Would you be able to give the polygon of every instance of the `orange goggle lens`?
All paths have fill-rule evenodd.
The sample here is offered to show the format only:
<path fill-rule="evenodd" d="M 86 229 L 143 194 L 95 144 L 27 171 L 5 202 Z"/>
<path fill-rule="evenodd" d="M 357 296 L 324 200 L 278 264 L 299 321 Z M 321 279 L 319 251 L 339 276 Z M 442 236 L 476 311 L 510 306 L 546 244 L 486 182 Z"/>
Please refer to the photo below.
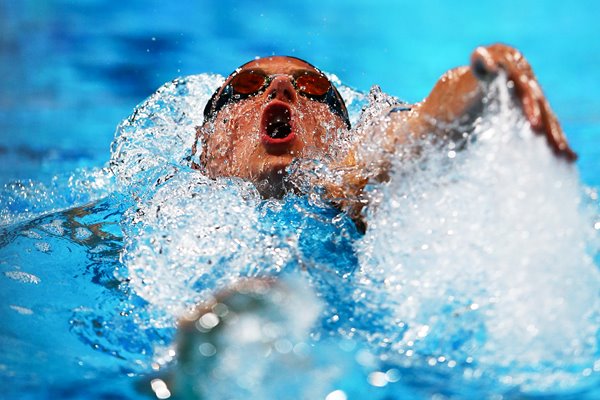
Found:
<path fill-rule="evenodd" d="M 312 100 L 327 104 L 332 111 L 343 118 L 349 129 L 350 123 L 345 105 L 340 95 L 325 75 L 318 71 L 300 70 L 290 74 L 277 74 L 269 75 L 260 70 L 247 69 L 234 73 L 228 83 L 214 93 L 204 109 L 204 116 L 206 121 L 217 114 L 225 105 L 237 102 L 256 95 L 265 90 L 276 76 L 288 76 L 299 94 Z"/>
<path fill-rule="evenodd" d="M 265 89 L 270 83 L 273 77 L 278 75 L 266 75 L 263 71 L 249 70 L 244 70 L 235 75 L 231 80 L 229 84 L 236 93 L 248 96 L 254 95 Z M 301 71 L 296 74 L 290 75 L 292 82 L 297 90 L 302 94 L 313 96 L 324 96 L 331 87 L 329 80 L 324 75 L 309 71 Z"/>

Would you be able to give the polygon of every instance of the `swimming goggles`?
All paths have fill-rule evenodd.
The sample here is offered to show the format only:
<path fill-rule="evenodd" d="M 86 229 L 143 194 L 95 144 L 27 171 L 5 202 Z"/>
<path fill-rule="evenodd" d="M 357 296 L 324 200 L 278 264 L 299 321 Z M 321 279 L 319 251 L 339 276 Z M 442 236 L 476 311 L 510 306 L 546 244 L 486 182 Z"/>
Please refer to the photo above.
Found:
<path fill-rule="evenodd" d="M 240 101 L 263 93 L 269 86 L 275 77 L 284 75 L 289 77 L 298 94 L 315 101 L 327 104 L 332 112 L 340 116 L 350 129 L 348 113 L 343 100 L 339 93 L 326 76 L 315 68 L 315 70 L 300 69 L 290 74 L 268 74 L 260 69 L 244 69 L 236 71 L 231 77 L 227 85 L 219 89 L 214 93 L 204 109 L 204 117 L 205 121 L 215 117 L 220 110 L 226 105 Z"/>

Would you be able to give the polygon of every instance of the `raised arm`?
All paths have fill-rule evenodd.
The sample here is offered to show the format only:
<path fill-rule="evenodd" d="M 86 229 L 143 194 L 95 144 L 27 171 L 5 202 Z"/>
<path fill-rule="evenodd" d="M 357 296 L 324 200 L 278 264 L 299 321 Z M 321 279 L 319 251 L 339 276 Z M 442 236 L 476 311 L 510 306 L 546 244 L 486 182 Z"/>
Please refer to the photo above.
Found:
<path fill-rule="evenodd" d="M 411 133 L 415 135 L 432 132 L 442 136 L 447 135 L 453 126 L 472 123 L 480 114 L 483 109 L 482 101 L 489 87 L 488 83 L 496 77 L 501 70 L 506 73 L 509 85 L 513 88 L 515 99 L 520 106 L 533 131 L 546 137 L 548 143 L 556 155 L 571 161 L 576 160 L 576 155 L 570 148 L 558 121 L 542 91 L 529 63 L 518 50 L 503 44 L 496 44 L 486 47 L 479 47 L 472 52 L 470 67 L 460 67 L 447 72 L 436 84 L 428 97 L 415 106 L 415 111 L 405 123 L 410 125 Z M 394 129 L 393 123 L 390 130 Z"/>
<path fill-rule="evenodd" d="M 358 218 L 360 210 L 365 204 L 365 200 L 361 199 L 362 191 L 369 181 L 386 181 L 389 170 L 389 159 L 402 150 L 402 144 L 408 140 L 432 134 L 442 140 L 449 140 L 473 127 L 473 123 L 481 114 L 484 109 L 483 101 L 489 89 L 489 83 L 498 75 L 501 70 L 505 72 L 516 101 L 520 106 L 533 131 L 546 137 L 548 143 L 556 155 L 569 161 L 574 161 L 577 156 L 570 148 L 558 121 L 542 91 L 529 64 L 519 51 L 502 43 L 475 49 L 471 56 L 470 66 L 459 67 L 445 73 L 437 82 L 429 95 L 422 102 L 409 106 L 410 111 L 403 110 L 396 113 L 394 107 L 388 111 L 389 119 L 386 123 L 377 125 L 374 129 L 379 129 L 383 137 L 381 158 L 362 157 L 362 143 L 339 164 L 331 167 L 342 171 L 337 181 L 325 185 L 329 197 L 346 209 L 354 218 Z"/>

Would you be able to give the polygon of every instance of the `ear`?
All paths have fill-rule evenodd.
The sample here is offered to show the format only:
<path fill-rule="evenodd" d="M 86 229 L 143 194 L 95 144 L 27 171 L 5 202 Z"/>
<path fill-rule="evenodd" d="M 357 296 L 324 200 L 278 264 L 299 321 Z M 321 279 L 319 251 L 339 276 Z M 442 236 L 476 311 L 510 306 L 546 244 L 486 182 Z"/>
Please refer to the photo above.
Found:
<path fill-rule="evenodd" d="M 208 132 L 207 124 L 206 123 L 201 126 L 195 126 L 196 133 L 195 140 L 192 147 L 192 168 L 205 172 L 205 168 L 207 159 L 207 142 L 209 137 Z M 195 160 L 199 160 L 198 164 Z"/>

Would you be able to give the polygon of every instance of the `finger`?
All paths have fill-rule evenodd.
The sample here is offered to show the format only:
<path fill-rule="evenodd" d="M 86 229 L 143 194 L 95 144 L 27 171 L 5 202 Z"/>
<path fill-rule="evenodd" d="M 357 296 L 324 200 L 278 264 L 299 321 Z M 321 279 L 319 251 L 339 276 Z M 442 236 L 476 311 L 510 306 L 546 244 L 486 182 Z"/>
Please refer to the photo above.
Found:
<path fill-rule="evenodd" d="M 540 96 L 541 91 L 532 90 L 532 82 L 536 83 L 523 73 L 518 76 L 513 76 L 508 78 L 514 83 L 515 94 L 522 105 L 524 114 L 534 131 L 539 132 L 544 129 L 540 106 L 540 102 L 543 97 Z"/>
<path fill-rule="evenodd" d="M 574 161 L 578 158 L 576 154 L 569 146 L 566 138 L 558 120 L 551 109 L 548 102 L 544 100 L 541 108 L 544 125 L 544 132 L 548 141 L 555 153 L 560 156 L 564 156 L 568 161 Z"/>
<path fill-rule="evenodd" d="M 529 65 L 520 52 L 515 49 L 505 45 L 497 44 L 477 51 L 473 54 L 484 58 L 486 64 L 493 62 L 496 69 L 501 68 L 505 70 L 508 79 L 514 86 L 515 93 L 522 106 L 525 116 L 531 125 L 534 131 L 540 132 L 543 128 L 539 103 L 543 96 L 541 90 L 537 84 Z"/>
<path fill-rule="evenodd" d="M 544 129 L 544 123 L 542 115 L 542 108 L 543 96 L 536 81 L 532 79 L 525 79 L 528 81 L 524 85 L 526 88 L 522 98 L 524 112 L 533 130 L 538 132 Z"/>
<path fill-rule="evenodd" d="M 561 133 L 557 132 L 557 127 L 555 123 L 553 123 L 551 114 L 546 107 L 543 107 L 541 111 L 544 124 L 544 132 L 546 136 L 548 142 L 556 154 L 560 152 L 559 142 L 560 142 Z M 560 126 L 558 128 L 560 131 Z"/>
<path fill-rule="evenodd" d="M 515 94 L 521 103 L 524 113 L 534 132 L 545 135 L 548 142 L 555 154 L 564 157 L 570 161 L 575 161 L 577 157 L 576 153 L 570 148 L 563 131 L 557 119 L 543 93 L 528 62 L 518 50 L 502 44 L 496 44 L 483 48 L 478 48 L 473 54 L 473 59 L 481 59 L 483 64 L 487 69 L 496 71 L 501 68 L 506 71 L 507 77 L 514 85 Z M 495 65 L 495 69 L 489 66 L 491 61 Z"/>

